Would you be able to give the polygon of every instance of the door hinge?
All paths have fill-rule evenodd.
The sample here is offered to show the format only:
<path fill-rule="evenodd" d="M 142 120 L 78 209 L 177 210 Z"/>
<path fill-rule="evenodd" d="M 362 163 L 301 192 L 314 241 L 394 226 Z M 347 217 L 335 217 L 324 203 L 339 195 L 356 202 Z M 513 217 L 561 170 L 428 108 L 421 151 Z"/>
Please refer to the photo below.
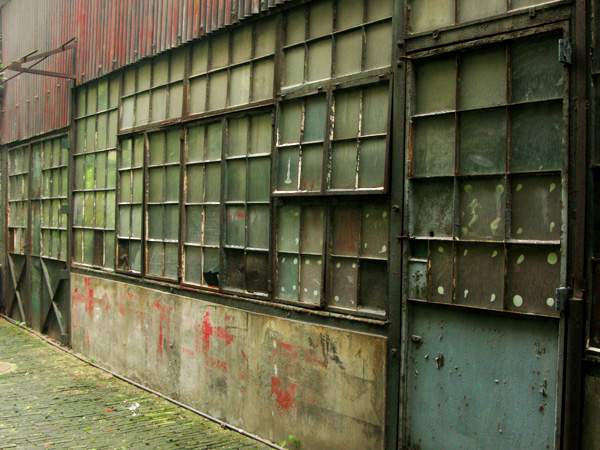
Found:
<path fill-rule="evenodd" d="M 572 48 L 571 43 L 564 39 L 559 39 L 559 62 L 564 64 L 571 65 L 572 63 Z"/>
<path fill-rule="evenodd" d="M 556 300 L 555 307 L 558 312 L 565 312 L 568 301 L 572 295 L 572 288 L 568 287 L 561 287 L 556 289 Z"/>

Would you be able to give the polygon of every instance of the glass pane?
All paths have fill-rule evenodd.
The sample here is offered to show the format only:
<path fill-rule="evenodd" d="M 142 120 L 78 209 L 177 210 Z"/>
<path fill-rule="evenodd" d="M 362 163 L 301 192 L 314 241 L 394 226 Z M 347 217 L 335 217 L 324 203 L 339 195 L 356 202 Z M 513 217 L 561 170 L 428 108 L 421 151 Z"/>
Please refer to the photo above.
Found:
<path fill-rule="evenodd" d="M 504 296 L 504 247 L 497 245 L 475 245 L 463 244 L 457 248 L 456 286 L 455 303 L 460 304 L 495 309 L 502 309 Z"/>
<path fill-rule="evenodd" d="M 186 243 L 191 243 L 202 244 L 202 220 L 203 208 L 200 206 L 188 206 L 186 209 L 185 225 L 186 229 L 185 240 Z"/>
<path fill-rule="evenodd" d="M 227 164 L 227 196 L 226 200 L 231 201 L 244 201 L 246 198 L 246 159 L 240 160 L 230 160 Z"/>
<path fill-rule="evenodd" d="M 261 21 L 260 26 L 260 32 L 255 32 L 255 44 L 254 57 L 260 57 L 272 54 L 275 52 L 276 33 L 276 22 L 274 18 L 266 18 Z"/>
<path fill-rule="evenodd" d="M 298 189 L 298 176 L 299 154 L 299 150 L 296 146 L 292 148 L 286 148 L 280 149 L 277 188 L 280 191 L 293 191 Z"/>
<path fill-rule="evenodd" d="M 487 239 L 503 239 L 505 234 L 505 193 L 504 180 L 491 178 L 480 180 L 468 180 L 461 182 L 459 189 L 459 215 L 460 237 L 470 239 L 482 238 Z"/>
<path fill-rule="evenodd" d="M 206 206 L 204 210 L 204 245 L 209 245 L 218 246 L 220 241 L 220 206 Z"/>
<path fill-rule="evenodd" d="M 119 75 L 111 77 L 110 81 L 109 90 L 109 107 L 114 108 L 118 107 L 118 105 L 120 94 L 120 81 L 121 77 L 119 73 Z"/>
<path fill-rule="evenodd" d="M 180 184 L 179 180 L 180 176 L 180 166 L 169 166 L 165 168 L 166 182 L 166 190 L 165 201 L 179 201 L 180 188 Z"/>
<path fill-rule="evenodd" d="M 300 219 L 300 207 L 296 206 L 284 206 L 279 208 L 277 230 L 277 247 L 278 251 L 281 251 L 297 253 L 299 249 Z"/>
<path fill-rule="evenodd" d="M 101 228 L 105 228 L 105 202 L 106 198 L 104 192 L 97 192 L 96 195 L 96 202 L 95 206 L 96 212 L 96 222 L 95 226 Z"/>
<path fill-rule="evenodd" d="M 454 55 L 449 57 L 421 61 L 416 64 L 415 69 L 416 91 L 416 109 L 418 114 L 434 112 L 454 110 L 456 106 L 456 61 Z"/>
<path fill-rule="evenodd" d="M 336 208 L 333 215 L 333 221 L 332 226 L 333 232 L 332 253 L 336 255 L 358 256 L 359 252 L 359 235 L 361 213 L 359 208 Z"/>
<path fill-rule="evenodd" d="M 336 36 L 335 75 L 340 76 L 347 75 L 360 72 L 362 67 L 362 54 L 363 36 L 362 29 L 342 34 Z M 353 7 L 349 9 L 355 11 L 362 8 Z"/>
<path fill-rule="evenodd" d="M 484 1 L 476 0 L 458 0 L 458 21 L 462 23 L 486 17 L 491 17 L 506 12 L 506 0 L 488 0 Z"/>
<path fill-rule="evenodd" d="M 411 185 L 411 189 L 409 217 L 409 230 L 411 236 L 434 237 L 442 236 L 449 237 L 453 235 L 454 212 L 453 203 L 453 194 L 454 188 L 452 179 L 436 181 L 414 181 Z"/>
<path fill-rule="evenodd" d="M 409 287 L 408 298 L 412 299 L 427 300 L 427 263 L 415 262 L 410 262 L 408 270 L 408 281 Z"/>
<path fill-rule="evenodd" d="M 269 201 L 270 185 L 270 158 L 254 158 L 249 160 L 248 172 L 249 176 L 248 187 L 249 191 L 247 197 L 249 201 Z"/>
<path fill-rule="evenodd" d="M 190 84 L 189 105 L 190 113 L 200 113 L 206 111 L 206 93 L 207 79 L 205 75 L 201 77 L 190 79 Z"/>
<path fill-rule="evenodd" d="M 360 105 L 360 91 L 358 90 L 351 91 L 337 94 L 335 100 L 334 138 L 339 139 L 350 138 L 358 136 Z"/>
<path fill-rule="evenodd" d="M 413 119 L 412 154 L 412 164 L 411 169 L 413 176 L 426 176 L 451 175 L 454 173 L 455 157 L 455 119 L 453 114 L 428 117 Z"/>
<path fill-rule="evenodd" d="M 461 54 L 459 75 L 460 85 L 459 104 L 461 109 L 503 105 L 507 103 L 506 89 L 507 81 L 506 52 L 504 47 L 499 47 L 495 49 L 487 49 L 483 51 L 474 51 Z"/>
<path fill-rule="evenodd" d="M 94 259 L 94 230 L 84 230 L 83 241 L 83 263 L 89 265 L 93 265 Z"/>
<path fill-rule="evenodd" d="M 333 24 L 333 2 L 329 1 L 318 1 L 310 4 L 309 9 L 309 18 L 308 22 L 309 30 L 309 37 L 310 39 L 322 36 L 331 33 Z"/>
<path fill-rule="evenodd" d="M 203 284 L 206 285 L 215 287 L 219 286 L 219 249 L 207 249 L 209 248 L 203 250 Z"/>
<path fill-rule="evenodd" d="M 357 309 L 358 303 L 358 263 L 356 259 L 332 258 L 330 277 L 331 283 L 330 287 L 329 304 L 335 307 L 350 309 Z"/>
<path fill-rule="evenodd" d="M 364 9 L 363 11 L 363 2 L 357 2 L 354 0 L 338 0 L 336 10 L 336 29 L 341 30 L 361 25 L 363 22 Z M 368 3 L 380 3 L 372 1 Z"/>
<path fill-rule="evenodd" d="M 227 207 L 226 212 L 226 244 L 236 246 L 243 247 L 245 244 L 245 211 L 243 207 Z"/>
<path fill-rule="evenodd" d="M 304 65 L 305 64 L 304 57 L 305 50 L 303 46 L 285 50 L 285 79 L 284 86 L 291 86 L 303 83 L 305 70 Z"/>
<path fill-rule="evenodd" d="M 97 147 L 99 150 L 107 148 L 107 124 L 108 116 L 106 113 L 98 115 L 98 119 L 97 126 L 98 129 L 97 134 Z M 59 163 L 55 158 L 55 164 Z"/>
<path fill-rule="evenodd" d="M 77 154 L 85 152 L 85 131 L 86 123 L 85 119 L 81 119 L 76 122 L 76 143 L 75 154 Z M 14 165 L 15 161 L 13 156 L 10 166 L 10 173 L 15 173 L 16 168 Z M 125 122 L 123 126 L 125 129 Z M 125 108 L 124 111 L 125 114 Z"/>
<path fill-rule="evenodd" d="M 319 255 L 323 253 L 323 244 L 325 224 L 325 214 L 323 209 L 319 207 L 307 207 L 302 209 L 302 232 L 301 251 L 305 254 L 310 253 Z"/>
<path fill-rule="evenodd" d="M 250 87 L 250 64 L 248 64 L 231 69 L 230 95 L 229 105 L 232 106 L 248 103 L 250 99 L 249 97 Z"/>
<path fill-rule="evenodd" d="M 222 126 L 221 122 L 217 122 L 211 124 L 207 126 L 206 154 L 206 160 L 218 160 L 221 158 L 222 138 Z"/>
<path fill-rule="evenodd" d="M 250 59 L 252 47 L 252 25 L 247 26 L 242 26 L 232 31 L 232 58 L 231 63 L 233 64 L 248 60 Z"/>
<path fill-rule="evenodd" d="M 547 247 L 537 248 L 533 246 L 515 246 L 508 249 L 507 278 L 507 294 L 506 309 L 514 311 L 535 313 L 558 316 L 555 306 L 556 300 L 556 290 L 560 285 L 561 252 L 559 247 Z"/>
<path fill-rule="evenodd" d="M 145 92 L 135 96 L 135 125 L 137 126 L 146 124 L 149 122 L 150 102 L 150 92 Z"/>
<path fill-rule="evenodd" d="M 268 290 L 268 277 L 269 272 L 268 255 L 267 253 L 249 252 L 246 257 L 246 290 L 249 292 L 253 292 L 266 293 Z"/>
<path fill-rule="evenodd" d="M 209 80 L 209 100 L 208 98 L 209 105 L 208 109 L 211 110 L 226 108 L 227 94 L 227 79 L 228 81 L 227 70 L 210 74 Z"/>
<path fill-rule="evenodd" d="M 294 300 L 298 300 L 298 275 L 299 271 L 298 262 L 298 255 L 282 254 L 278 254 L 277 292 L 277 296 L 283 299 Z"/>
<path fill-rule="evenodd" d="M 385 23 L 368 26 L 366 29 L 365 69 L 366 70 L 391 66 L 392 50 L 392 27 L 391 20 Z"/>
<path fill-rule="evenodd" d="M 306 29 L 305 25 L 306 21 L 305 14 L 306 14 L 305 10 L 303 7 L 297 8 L 287 13 L 286 17 L 285 34 L 285 40 L 286 46 L 304 41 L 306 37 Z"/>
<path fill-rule="evenodd" d="M 302 117 L 302 100 L 295 100 L 297 101 L 288 102 L 281 104 L 281 109 L 278 127 L 279 141 L 280 144 L 292 143 L 296 143 L 300 142 L 300 137 Z"/>
<path fill-rule="evenodd" d="M 511 0 L 511 9 L 515 9 L 530 6 L 547 3 L 548 3 L 552 0 Z"/>
<path fill-rule="evenodd" d="M 360 146 L 359 182 L 359 188 L 381 188 L 385 185 L 386 151 L 386 139 L 370 139 L 361 141 Z"/>
<path fill-rule="evenodd" d="M 208 48 L 209 40 L 203 40 L 194 44 L 192 51 L 192 74 L 196 74 L 203 73 L 207 71 L 208 63 Z"/>
<path fill-rule="evenodd" d="M 130 269 L 137 272 L 141 272 L 142 267 L 141 254 L 141 242 L 131 241 L 129 250 L 130 252 L 129 256 L 130 262 Z"/>
<path fill-rule="evenodd" d="M 166 216 L 162 206 L 148 206 L 148 239 L 163 239 L 164 235 L 164 223 Z"/>
<path fill-rule="evenodd" d="M 299 300 L 306 303 L 313 304 L 321 304 L 322 290 L 323 269 L 322 258 L 319 256 L 302 255 L 301 259 L 300 274 L 300 283 Z"/>
<path fill-rule="evenodd" d="M 519 102 L 532 101 L 553 98 L 561 98 L 563 94 L 563 65 L 557 60 L 557 47 L 558 35 L 549 36 L 536 37 L 516 41 L 512 44 L 511 53 L 511 77 L 512 83 L 511 96 L 513 102 Z"/>
<path fill-rule="evenodd" d="M 388 221 L 388 206 L 364 206 L 362 214 L 361 239 L 361 247 L 360 252 L 361 256 L 382 259 L 387 259 L 388 253 L 388 238 L 389 234 Z"/>
<path fill-rule="evenodd" d="M 250 248 L 254 248 L 268 250 L 269 246 L 269 227 L 270 229 L 269 220 L 269 206 L 257 205 L 248 205 L 248 230 L 249 240 L 248 245 Z"/>
<path fill-rule="evenodd" d="M 387 263 L 382 261 L 378 261 L 362 260 L 360 264 L 361 273 L 360 278 L 360 307 L 366 309 L 384 311 L 387 309 L 387 283 L 384 281 L 388 279 Z"/>
<path fill-rule="evenodd" d="M 200 284 L 202 280 L 202 267 L 201 263 L 202 259 L 202 249 L 199 247 L 190 247 L 186 246 L 184 255 L 185 261 L 185 266 L 184 281 L 196 284 Z"/>
<path fill-rule="evenodd" d="M 73 257 L 74 261 L 82 263 L 83 261 L 82 247 L 83 243 L 83 230 L 73 230 L 74 238 L 73 253 Z"/>
<path fill-rule="evenodd" d="M 105 233 L 105 247 L 104 266 L 108 268 L 114 269 L 115 265 L 115 237 L 114 233 Z M 61 242 L 65 249 L 60 251 L 64 256 L 66 253 L 66 235 Z"/>
<path fill-rule="evenodd" d="M 108 136 L 107 140 L 109 148 L 116 148 L 117 144 L 118 120 L 118 111 L 114 110 L 109 113 L 108 122 Z"/>
<path fill-rule="evenodd" d="M 149 202 L 162 202 L 165 200 L 164 191 L 164 185 L 165 181 L 164 176 L 164 170 L 161 166 L 157 168 L 149 169 L 148 173 L 149 177 Z"/>
<path fill-rule="evenodd" d="M 228 145 L 228 156 L 242 156 L 247 155 L 249 118 L 247 116 L 239 119 L 231 119 L 228 123 L 228 136 L 229 140 Z"/>
<path fill-rule="evenodd" d="M 332 153 L 331 174 L 331 189 L 355 189 L 356 185 L 357 159 L 357 145 L 354 141 L 353 142 L 345 143 L 334 144 Z"/>
<path fill-rule="evenodd" d="M 133 165 L 137 167 L 142 167 L 144 160 L 144 135 L 139 135 L 134 138 L 133 159 Z"/>
<path fill-rule="evenodd" d="M 183 95 L 184 91 L 183 87 L 183 83 L 177 83 L 169 86 L 169 109 L 168 118 L 176 118 L 182 116 L 183 112 Z"/>
<path fill-rule="evenodd" d="M 186 58 L 188 48 L 184 49 L 178 49 L 171 52 L 170 57 L 170 69 L 169 80 L 172 81 L 179 80 L 183 79 L 184 75 Z"/>
<path fill-rule="evenodd" d="M 320 191 L 321 187 L 323 156 L 323 145 L 310 145 L 303 147 L 302 154 L 300 189 L 310 191 Z"/>
<path fill-rule="evenodd" d="M 245 275 L 244 252 L 239 250 L 226 249 L 225 252 L 225 257 L 224 266 L 225 270 L 224 285 L 230 288 L 241 290 L 243 290 L 245 285 Z"/>
<path fill-rule="evenodd" d="M 329 78 L 331 74 L 332 43 L 330 39 L 325 39 L 320 41 L 314 42 L 308 45 L 307 70 L 307 81 L 323 80 Z"/>
<path fill-rule="evenodd" d="M 87 104 L 87 109 L 86 113 L 89 115 L 95 113 L 97 110 L 97 96 L 98 98 L 97 85 L 94 83 L 88 87 Z"/>
<path fill-rule="evenodd" d="M 131 237 L 141 239 L 142 235 L 142 216 L 143 218 L 142 210 L 142 206 L 141 205 L 137 206 L 133 206 L 131 209 L 132 213 L 131 218 L 132 222 L 131 223 L 132 228 L 131 233 Z"/>
<path fill-rule="evenodd" d="M 179 209 L 178 205 L 169 205 L 165 207 L 165 219 L 165 240 L 178 241 L 179 235 Z"/>
<path fill-rule="evenodd" d="M 163 274 L 162 266 L 163 262 L 163 247 L 162 243 L 149 242 L 147 245 L 147 249 L 148 253 L 147 257 L 148 261 L 148 266 L 147 270 L 150 275 L 162 276 Z"/>
<path fill-rule="evenodd" d="M 223 33 L 219 34 L 211 39 L 211 50 L 210 54 L 211 62 L 210 66 L 212 70 L 213 69 L 226 66 L 229 61 L 229 33 Z"/>
<path fill-rule="evenodd" d="M 363 109 L 361 135 L 367 135 L 387 132 L 388 118 L 388 110 L 387 106 L 389 103 L 388 99 L 389 91 L 388 84 L 380 85 L 379 86 L 363 90 Z"/>
<path fill-rule="evenodd" d="M 188 129 L 187 138 L 187 161 L 191 162 L 204 161 L 204 150 L 205 130 L 205 126 L 189 127 Z"/>
<path fill-rule="evenodd" d="M 138 72 L 137 77 L 138 75 L 137 86 L 137 92 L 144 90 L 149 89 L 151 85 L 151 61 L 148 60 L 141 63 L 138 67 Z"/>
<path fill-rule="evenodd" d="M 205 182 L 205 202 L 220 202 L 221 180 L 221 172 L 219 163 L 214 164 L 207 164 L 205 174 L 206 179 Z"/>
<path fill-rule="evenodd" d="M 454 23 L 455 0 L 421 0 L 416 2 L 411 3 L 410 16 L 410 28 L 412 32 L 419 32 L 438 29 L 450 25 Z"/>
<path fill-rule="evenodd" d="M 187 167 L 187 175 L 186 173 L 187 187 L 186 189 L 187 193 L 187 203 L 202 203 L 204 199 L 203 197 L 204 191 L 204 167 L 201 165 L 193 165 Z"/>
<path fill-rule="evenodd" d="M 459 140 L 459 173 L 464 174 L 503 173 L 506 169 L 506 151 L 507 145 L 506 126 L 506 109 L 497 109 L 493 110 L 477 111 L 461 113 L 459 119 L 460 123 Z"/>
<path fill-rule="evenodd" d="M 115 212 L 116 206 L 115 193 L 114 191 L 110 191 L 106 193 L 107 197 L 106 202 L 106 227 L 110 229 L 114 229 L 115 225 Z"/>
<path fill-rule="evenodd" d="M 306 99 L 305 106 L 305 117 L 303 141 L 306 142 L 323 140 L 325 135 L 325 127 L 327 120 L 327 105 L 325 96 L 314 96 Z"/>
<path fill-rule="evenodd" d="M 430 301 L 445 303 L 451 303 L 452 299 L 453 279 L 453 257 L 452 244 L 444 242 L 431 242 L 430 268 L 429 297 Z"/>
<path fill-rule="evenodd" d="M 121 186 L 120 187 L 120 201 L 123 202 L 127 202 L 127 203 L 131 201 L 131 172 L 127 171 L 122 173 L 120 181 Z"/>
<path fill-rule="evenodd" d="M 93 116 L 86 119 L 86 152 L 93 152 L 96 148 L 95 137 L 96 131 L 96 118 L 97 117 Z"/>
<path fill-rule="evenodd" d="M 256 62 L 253 65 L 252 88 L 252 101 L 257 101 L 272 98 L 273 96 L 274 80 L 274 63 L 273 58 Z"/>
<path fill-rule="evenodd" d="M 141 203 L 144 190 L 143 179 L 143 169 L 139 169 L 132 172 L 133 178 L 132 195 L 132 199 L 134 203 Z"/>
<path fill-rule="evenodd" d="M 173 279 L 178 279 L 179 257 L 178 246 L 173 244 L 166 244 L 164 249 L 165 253 L 165 261 L 164 276 Z"/>
<path fill-rule="evenodd" d="M 180 160 L 180 149 L 181 145 L 180 140 L 180 130 L 177 129 L 166 132 L 166 163 L 178 163 Z"/>
<path fill-rule="evenodd" d="M 511 229 L 511 237 L 518 239 L 534 239 L 559 240 L 561 236 L 561 181 L 559 176 L 530 176 L 528 177 L 515 177 L 512 182 L 511 216 L 512 220 Z"/>
<path fill-rule="evenodd" d="M 547 170 L 558 170 L 562 169 L 563 149 L 563 135 L 562 102 L 558 101 L 549 103 L 514 106 L 510 111 L 510 125 L 511 139 L 510 168 L 512 172 Z"/>
<path fill-rule="evenodd" d="M 133 126 L 134 103 L 135 99 L 134 97 L 129 97 L 124 99 L 123 98 L 122 115 L 122 128 L 129 128 Z"/>
<path fill-rule="evenodd" d="M 163 88 L 156 89 L 152 91 L 152 113 L 151 111 L 153 121 L 160 121 L 165 119 L 167 114 L 167 87 L 161 87 Z"/>

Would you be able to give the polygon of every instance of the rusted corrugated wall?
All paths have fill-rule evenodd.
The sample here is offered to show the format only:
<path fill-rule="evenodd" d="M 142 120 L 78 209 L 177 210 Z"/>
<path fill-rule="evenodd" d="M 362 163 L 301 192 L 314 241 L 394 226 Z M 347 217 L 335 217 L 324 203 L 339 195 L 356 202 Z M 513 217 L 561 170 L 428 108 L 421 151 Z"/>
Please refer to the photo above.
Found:
<path fill-rule="evenodd" d="M 35 50 L 41 53 L 57 47 L 74 37 L 78 40 L 74 68 L 71 57 L 72 51 L 52 56 L 37 65 L 36 69 L 76 74 L 79 85 L 141 59 L 170 49 L 290 0 L 11 0 L 2 7 L 2 58 L 4 66 Z M 69 125 L 69 80 L 23 74 L 6 84 L 2 123 L 2 142 L 6 143 L 29 138 Z M 5 76 L 11 77 L 15 72 L 7 71 Z"/>

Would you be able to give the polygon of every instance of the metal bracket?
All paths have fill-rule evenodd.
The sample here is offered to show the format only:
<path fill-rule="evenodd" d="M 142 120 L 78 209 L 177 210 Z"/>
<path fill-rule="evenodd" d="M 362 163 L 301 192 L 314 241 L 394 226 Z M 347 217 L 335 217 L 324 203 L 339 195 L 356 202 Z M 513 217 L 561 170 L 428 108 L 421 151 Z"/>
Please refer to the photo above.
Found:
<path fill-rule="evenodd" d="M 555 307 L 558 312 L 565 312 L 568 302 L 572 295 L 572 288 L 568 287 L 561 287 L 556 289 L 556 300 Z"/>
<path fill-rule="evenodd" d="M 572 48 L 571 43 L 564 39 L 559 39 L 559 52 L 558 56 L 559 62 L 568 65 L 572 65 Z"/>

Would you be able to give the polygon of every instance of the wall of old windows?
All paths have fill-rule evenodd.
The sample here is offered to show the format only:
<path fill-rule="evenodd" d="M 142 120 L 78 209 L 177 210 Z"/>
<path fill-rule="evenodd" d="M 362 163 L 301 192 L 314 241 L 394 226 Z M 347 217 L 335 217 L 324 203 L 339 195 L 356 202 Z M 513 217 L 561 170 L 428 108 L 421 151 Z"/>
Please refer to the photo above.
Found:
<path fill-rule="evenodd" d="M 115 203 L 117 170 L 117 134 L 119 127 L 119 111 L 120 77 L 116 75 L 89 84 L 79 89 L 76 95 L 77 106 L 75 123 L 76 131 L 76 139 L 74 151 L 73 210 L 73 262 L 96 267 L 103 267 L 111 269 L 115 268 Z"/>
<path fill-rule="evenodd" d="M 7 252 L 25 255 L 28 242 L 28 211 L 29 189 L 29 172 L 30 150 L 29 146 L 24 146 L 11 149 L 8 152 L 8 241 Z"/>

